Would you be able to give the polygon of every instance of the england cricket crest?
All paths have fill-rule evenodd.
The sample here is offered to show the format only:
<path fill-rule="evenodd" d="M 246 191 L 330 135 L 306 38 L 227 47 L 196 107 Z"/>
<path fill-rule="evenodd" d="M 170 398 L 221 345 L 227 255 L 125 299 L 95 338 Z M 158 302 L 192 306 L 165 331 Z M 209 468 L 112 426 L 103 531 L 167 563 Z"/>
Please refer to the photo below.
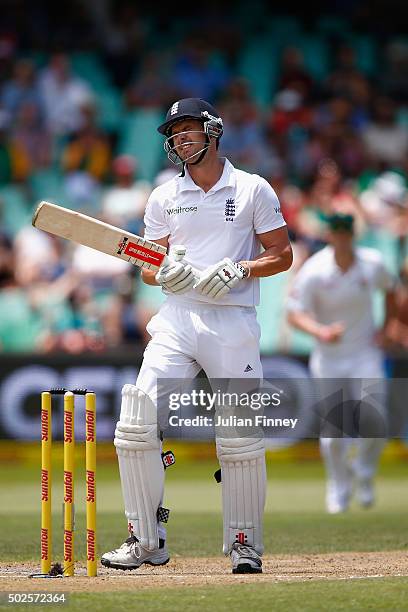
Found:
<path fill-rule="evenodd" d="M 229 198 L 226 200 L 225 209 L 225 220 L 233 222 L 236 212 L 236 208 L 235 201 L 233 198 Z"/>

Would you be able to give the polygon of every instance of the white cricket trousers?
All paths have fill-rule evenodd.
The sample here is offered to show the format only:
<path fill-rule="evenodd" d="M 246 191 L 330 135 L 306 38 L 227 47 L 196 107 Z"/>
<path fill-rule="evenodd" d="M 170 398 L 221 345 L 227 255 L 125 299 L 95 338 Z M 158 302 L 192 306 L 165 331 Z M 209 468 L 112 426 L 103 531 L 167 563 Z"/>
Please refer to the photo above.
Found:
<path fill-rule="evenodd" d="M 259 348 L 260 327 L 257 321 L 255 308 L 238 306 L 224 306 L 201 304 L 178 298 L 168 298 L 159 311 L 150 321 L 146 328 L 151 338 L 145 350 L 142 365 L 135 385 L 153 400 L 158 408 L 158 421 L 160 429 L 165 429 L 168 416 L 168 398 L 173 381 L 169 382 L 164 393 L 164 407 L 157 393 L 157 379 L 174 379 L 175 388 L 179 389 L 179 382 L 183 379 L 193 379 L 203 368 L 209 380 L 234 378 L 242 380 L 262 379 L 262 367 Z M 166 539 L 166 531 L 162 523 L 159 523 L 159 537 Z M 225 522 L 228 510 L 223 502 L 224 520 Z M 264 498 L 256 502 L 261 505 L 263 510 Z M 264 456 L 262 469 L 266 470 Z"/>
<path fill-rule="evenodd" d="M 347 459 L 347 455 L 353 443 L 357 451 L 353 466 L 354 474 L 361 479 L 369 479 L 374 476 L 380 455 L 385 443 L 385 438 L 333 438 L 320 438 L 320 449 L 325 464 L 328 480 L 332 487 L 334 495 L 340 497 L 346 493 L 349 479 Z M 335 378 L 342 379 L 342 384 L 347 385 L 348 397 L 360 399 L 365 379 L 368 388 L 375 378 L 380 382 L 385 376 L 382 353 L 374 347 L 364 350 L 356 351 L 355 355 L 335 360 L 325 359 L 320 354 L 312 353 L 310 361 L 310 370 L 313 377 L 326 379 Z M 385 401 L 376 402 L 375 408 L 386 423 L 386 408 Z"/>
<path fill-rule="evenodd" d="M 257 321 L 255 308 L 238 306 L 222 306 L 198 303 L 178 298 L 168 298 L 159 311 L 149 322 L 146 329 L 152 338 L 146 347 L 136 386 L 154 399 L 157 378 L 184 379 L 192 379 L 203 369 L 209 379 L 234 378 L 262 378 L 262 368 L 259 349 L 260 327 Z"/>

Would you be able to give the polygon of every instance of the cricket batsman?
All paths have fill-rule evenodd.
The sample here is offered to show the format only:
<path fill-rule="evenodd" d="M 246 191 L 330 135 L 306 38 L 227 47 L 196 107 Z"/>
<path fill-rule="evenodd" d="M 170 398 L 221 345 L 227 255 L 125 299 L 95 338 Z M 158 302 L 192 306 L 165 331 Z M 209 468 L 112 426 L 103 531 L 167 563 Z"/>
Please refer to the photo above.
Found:
<path fill-rule="evenodd" d="M 175 102 L 167 112 L 166 121 L 157 129 L 165 138 L 164 147 L 170 160 L 180 167 L 180 174 L 153 190 L 144 213 L 145 237 L 167 247 L 170 253 L 175 245 L 185 245 L 186 253 L 181 262 L 171 258 L 156 272 L 142 269 L 144 283 L 161 287 L 167 299 L 147 327 L 151 339 L 146 348 L 141 368 L 135 385 L 128 384 L 123 387 L 120 417 L 116 427 L 114 443 L 117 451 L 124 503 L 130 536 L 118 549 L 105 553 L 101 560 L 104 566 L 120 569 L 137 569 L 143 564 L 164 565 L 169 561 L 164 523 L 167 512 L 162 506 L 164 487 L 164 467 L 161 454 L 162 433 L 158 419 L 156 382 L 158 378 L 193 379 L 203 368 L 208 378 L 263 379 L 259 345 L 260 331 L 255 308 L 259 301 L 259 279 L 288 270 L 292 263 L 292 251 L 285 222 L 274 190 L 264 178 L 238 169 L 217 153 L 224 124 L 214 107 L 202 99 L 186 98 Z M 233 438 L 216 436 L 216 448 L 222 476 L 223 522 L 223 552 L 230 557 L 233 573 L 262 573 L 263 533 L 263 517 L 266 489 L 265 445 L 263 438 Z"/>

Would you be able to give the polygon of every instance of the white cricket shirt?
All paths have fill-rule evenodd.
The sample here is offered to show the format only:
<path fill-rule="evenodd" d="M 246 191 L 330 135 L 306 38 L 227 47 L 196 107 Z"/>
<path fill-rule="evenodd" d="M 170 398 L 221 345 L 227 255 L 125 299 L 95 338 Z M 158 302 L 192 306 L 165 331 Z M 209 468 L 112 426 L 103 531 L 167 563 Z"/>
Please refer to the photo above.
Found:
<path fill-rule="evenodd" d="M 339 341 L 333 344 L 316 342 L 315 354 L 328 358 L 339 358 L 355 355 L 362 350 L 373 346 L 375 329 L 373 313 L 373 296 L 376 289 L 387 291 L 394 287 L 394 279 L 384 264 L 381 253 L 376 249 L 357 247 L 355 251 L 355 263 L 344 273 L 337 265 L 334 255 L 334 249 L 330 246 L 326 246 L 308 259 L 296 275 L 290 294 L 287 305 L 289 311 L 304 311 L 310 313 L 320 324 L 329 324 L 341 321 L 345 326 L 345 333 Z"/>
<path fill-rule="evenodd" d="M 207 193 L 194 182 L 186 169 L 185 177 L 177 176 L 153 190 L 148 201 L 144 218 L 146 239 L 154 240 L 169 236 L 169 245 L 181 244 L 186 247 L 185 260 L 195 268 L 201 271 L 226 257 L 234 261 L 251 260 L 262 251 L 258 235 L 286 225 L 280 210 L 280 205 L 276 193 L 267 181 L 260 176 L 237 169 L 225 158 L 223 173 L 218 181 Z M 179 297 L 189 300 L 224 305 L 253 306 L 259 304 L 259 278 L 250 278 L 242 281 L 225 296 L 218 301 L 191 290 Z"/>

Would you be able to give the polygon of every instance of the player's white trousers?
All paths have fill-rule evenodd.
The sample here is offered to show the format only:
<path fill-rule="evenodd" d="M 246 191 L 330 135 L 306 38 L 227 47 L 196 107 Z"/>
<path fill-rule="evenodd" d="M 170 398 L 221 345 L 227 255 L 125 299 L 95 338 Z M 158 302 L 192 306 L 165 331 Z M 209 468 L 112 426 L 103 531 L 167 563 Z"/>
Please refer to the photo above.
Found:
<path fill-rule="evenodd" d="M 327 393 L 330 394 L 330 379 L 341 379 L 341 385 L 349 398 L 354 400 L 364 397 L 364 389 L 370 391 L 374 387 L 379 391 L 374 399 L 370 395 L 370 403 L 376 418 L 383 422 L 385 426 L 387 421 L 386 406 L 381 382 L 385 376 L 382 353 L 375 348 L 361 351 L 352 356 L 335 360 L 324 359 L 318 354 L 312 354 L 310 361 L 310 370 L 313 377 L 327 379 Z M 331 495 L 340 500 L 348 497 L 349 491 L 350 474 L 347 459 L 351 444 L 356 448 L 356 456 L 353 462 L 353 470 L 356 477 L 362 479 L 371 479 L 375 473 L 380 455 L 385 443 L 385 439 L 379 437 L 373 438 L 321 437 L 320 442 L 321 453 L 325 464 Z M 333 382 L 333 390 L 340 386 Z"/>
<path fill-rule="evenodd" d="M 254 378 L 262 380 L 262 368 L 259 351 L 260 328 L 256 318 L 256 308 L 199 304 L 183 299 L 170 297 L 147 325 L 147 331 L 152 337 L 145 350 L 142 364 L 136 383 L 137 388 L 152 399 L 158 410 L 158 430 L 166 429 L 169 405 L 163 406 L 157 384 L 157 379 L 172 379 L 178 389 L 182 379 L 193 379 L 203 368 L 209 380 L 234 378 L 241 381 L 247 379 L 252 388 Z M 224 528 L 224 552 L 233 545 L 231 540 L 239 532 L 243 542 L 253 545 L 262 553 L 262 525 L 266 486 L 265 448 L 263 439 L 239 437 L 218 439 L 217 450 L 222 473 Z M 160 524 L 158 534 L 165 539 L 165 528 Z M 225 494 L 227 490 L 236 497 L 232 500 Z M 166 386 L 167 397 L 173 382 Z M 126 487 L 126 482 L 122 482 L 122 487 Z M 241 506 L 245 501 L 245 511 Z"/>
<path fill-rule="evenodd" d="M 149 322 L 146 329 L 152 337 L 145 351 L 143 362 L 138 379 L 138 385 L 146 394 L 155 389 L 157 377 L 176 378 L 194 378 L 202 368 L 209 378 L 255 378 L 263 376 L 259 352 L 260 327 L 257 321 L 255 308 L 236 306 L 222 306 L 198 303 L 176 297 L 169 297 L 160 310 Z M 246 370 L 249 364 L 251 369 Z"/>

